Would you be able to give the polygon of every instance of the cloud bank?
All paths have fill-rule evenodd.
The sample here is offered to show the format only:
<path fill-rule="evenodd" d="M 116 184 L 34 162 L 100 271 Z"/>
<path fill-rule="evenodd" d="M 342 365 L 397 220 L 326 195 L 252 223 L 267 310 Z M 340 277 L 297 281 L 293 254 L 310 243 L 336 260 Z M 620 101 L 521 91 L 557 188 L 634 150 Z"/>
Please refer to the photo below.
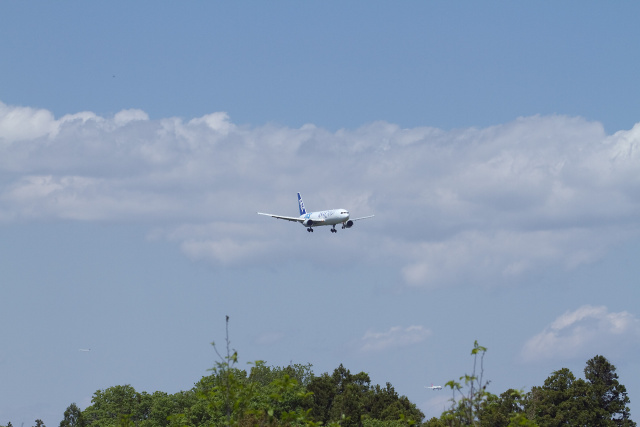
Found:
<path fill-rule="evenodd" d="M 433 287 L 459 283 L 505 284 L 518 280 L 529 272 L 550 268 L 573 268 L 600 258 L 612 246 L 638 236 L 640 212 L 640 126 L 607 136 L 600 124 L 577 117 L 537 116 L 520 118 L 512 122 L 481 129 L 444 130 L 427 127 L 404 129 L 392 123 L 374 122 L 361 127 L 330 132 L 310 124 L 297 129 L 268 124 L 254 127 L 235 125 L 226 113 L 219 112 L 188 120 L 174 117 L 152 120 L 141 110 L 126 110 L 106 118 L 87 111 L 56 119 L 50 111 L 0 104 L 0 223 L 61 220 L 131 222 L 149 226 L 151 236 L 176 242 L 188 256 L 220 264 L 267 263 L 297 259 L 302 251 L 313 251 L 310 262 L 331 262 L 330 251 L 339 244 L 344 257 L 336 262 L 384 262 L 396 268 L 402 281 L 409 286 Z M 377 216 L 335 236 L 328 232 L 309 235 L 301 227 L 256 215 L 256 211 L 296 215 L 295 194 L 301 190 L 308 209 L 348 208 L 354 216 L 373 214 Z"/>
<path fill-rule="evenodd" d="M 524 346 L 521 355 L 524 362 L 535 362 L 556 359 L 587 359 L 597 354 L 609 354 L 613 352 L 623 353 L 622 348 L 637 347 L 640 342 L 640 320 L 633 315 L 625 311 L 619 312 L 611 312 L 604 306 L 598 306 L 584 305 L 576 310 L 567 312 L 557 318 L 540 333 L 528 340 Z"/>

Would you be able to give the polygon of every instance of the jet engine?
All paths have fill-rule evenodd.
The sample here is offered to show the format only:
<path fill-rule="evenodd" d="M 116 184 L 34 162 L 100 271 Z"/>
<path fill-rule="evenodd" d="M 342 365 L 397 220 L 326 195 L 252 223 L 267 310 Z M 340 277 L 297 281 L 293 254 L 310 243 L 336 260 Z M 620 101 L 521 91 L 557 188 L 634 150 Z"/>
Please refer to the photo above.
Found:
<path fill-rule="evenodd" d="M 351 220 L 346 221 L 343 225 L 343 228 L 349 228 L 353 226 L 353 221 Z"/>
<path fill-rule="evenodd" d="M 302 224 L 307 227 L 311 227 L 314 223 L 314 221 L 310 219 L 307 219 L 303 221 Z"/>

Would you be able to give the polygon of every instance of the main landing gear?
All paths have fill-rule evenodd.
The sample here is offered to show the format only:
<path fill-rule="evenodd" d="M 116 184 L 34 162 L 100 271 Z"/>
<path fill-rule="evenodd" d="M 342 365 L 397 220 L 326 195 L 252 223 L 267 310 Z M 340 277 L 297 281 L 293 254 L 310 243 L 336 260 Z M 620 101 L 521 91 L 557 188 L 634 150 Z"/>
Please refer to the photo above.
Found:
<path fill-rule="evenodd" d="M 333 233 L 337 233 L 337 231 L 335 227 L 335 225 L 333 225 L 333 227 L 329 230 Z M 308 232 L 314 232 L 313 228 L 309 227 L 307 229 Z"/>

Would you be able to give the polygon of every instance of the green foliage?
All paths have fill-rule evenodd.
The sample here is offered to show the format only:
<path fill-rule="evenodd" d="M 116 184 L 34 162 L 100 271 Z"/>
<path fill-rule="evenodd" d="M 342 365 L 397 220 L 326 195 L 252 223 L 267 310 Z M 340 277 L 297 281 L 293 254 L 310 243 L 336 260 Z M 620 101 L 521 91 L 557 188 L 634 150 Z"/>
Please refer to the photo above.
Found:
<path fill-rule="evenodd" d="M 591 387 L 587 392 L 587 396 L 597 409 L 598 408 L 596 420 L 600 423 L 607 421 L 612 425 L 621 426 L 629 426 L 636 425 L 630 419 L 630 411 L 628 405 L 630 401 L 627 395 L 626 388 L 618 382 L 618 375 L 615 373 L 616 369 L 604 356 L 598 355 L 588 361 L 584 370 L 586 380 L 589 381 Z"/>
<path fill-rule="evenodd" d="M 64 417 L 60 424 L 60 427 L 85 427 L 86 424 L 83 417 L 82 412 L 74 402 L 64 411 Z"/>
<path fill-rule="evenodd" d="M 602 356 L 596 356 L 588 361 L 584 370 L 586 380 L 576 378 L 570 370 L 565 368 L 553 372 L 551 376 L 546 379 L 542 387 L 533 387 L 526 397 L 525 410 L 528 416 L 542 426 L 580 425 L 617 426 L 636 426 L 635 422 L 630 419 L 629 402 L 625 387 L 618 382 L 618 377 L 615 373 L 615 367 Z"/>
<path fill-rule="evenodd" d="M 262 361 L 256 361 L 250 371 L 250 380 L 263 385 L 268 385 L 285 374 L 294 379 L 303 387 L 307 387 L 313 377 L 312 366 L 311 364 L 302 365 L 300 364 L 295 364 L 284 367 L 269 367 Z"/>
<path fill-rule="evenodd" d="M 130 385 L 112 387 L 95 393 L 90 407 L 79 413 L 74 403 L 68 407 L 60 427 L 83 426 L 110 427 L 115 426 L 157 427 L 200 426 L 339 426 L 349 426 L 392 427 L 419 424 L 424 416 L 405 396 L 398 396 L 391 384 L 371 386 L 369 376 L 365 373 L 353 374 L 341 365 L 330 376 L 326 373 L 318 377 L 313 376 L 310 365 L 292 365 L 285 367 L 268 367 L 262 361 L 255 362 L 248 373 L 224 361 L 216 365 L 211 374 L 201 379 L 191 390 L 171 395 L 163 392 L 139 393 Z M 329 415 L 325 421 L 313 416 L 313 409 L 320 406 L 315 394 L 311 390 L 321 390 L 324 383 L 331 404 L 324 409 Z"/>
<path fill-rule="evenodd" d="M 369 376 L 365 373 L 353 374 L 341 365 L 330 375 L 324 374 L 319 377 L 314 377 L 309 384 L 308 390 L 313 393 L 313 400 L 310 413 L 313 419 L 324 424 L 333 423 L 339 423 L 343 426 L 379 425 L 412 425 L 421 422 L 424 416 L 420 410 L 404 396 L 399 396 L 388 382 L 384 388 L 378 385 L 371 386 Z M 381 424 L 377 422 L 383 422 L 388 424 Z"/>
<path fill-rule="evenodd" d="M 325 373 L 319 377 L 313 376 L 309 365 L 293 365 L 285 367 L 268 367 L 262 362 L 255 362 L 249 373 L 225 362 L 216 365 L 211 374 L 203 378 L 189 391 L 171 395 L 161 392 L 150 394 L 137 392 L 130 386 L 117 386 L 95 392 L 91 405 L 81 414 L 88 426 L 187 427 L 206 426 L 373 426 L 406 426 L 420 423 L 424 415 L 405 397 L 398 395 L 390 384 L 371 387 L 368 375 L 364 373 L 354 374 L 342 366 L 336 369 L 332 377 Z M 326 390 L 332 404 L 325 408 L 330 415 L 323 421 L 313 416 L 313 409 L 320 404 L 311 390 L 316 389 L 328 379 L 329 383 Z"/>
<path fill-rule="evenodd" d="M 510 389 L 498 396 L 486 391 L 490 381 L 484 379 L 484 357 L 487 351 L 486 347 L 480 346 L 476 340 L 470 354 L 474 357 L 472 375 L 466 374 L 459 378 L 460 382 L 454 381 L 448 382 L 444 385 L 452 390 L 451 408 L 443 413 L 439 420 L 432 419 L 425 425 L 434 426 L 465 426 L 470 425 L 477 426 L 506 427 L 522 425 L 529 426 L 537 425 L 529 420 L 524 412 L 524 396 L 521 391 Z"/>
<path fill-rule="evenodd" d="M 472 374 L 460 377 L 460 382 L 450 381 L 445 385 L 453 391 L 451 408 L 443 413 L 438 421 L 435 417 L 423 425 L 432 426 L 460 426 L 467 425 L 500 427 L 523 426 L 612 426 L 636 426 L 630 418 L 629 401 L 625 387 L 619 383 L 615 368 L 602 356 L 597 356 L 587 362 L 585 370 L 585 380 L 576 378 L 570 370 L 565 368 L 555 371 L 547 378 L 542 386 L 535 386 L 526 394 L 521 391 L 511 389 L 497 396 L 486 391 L 489 381 L 483 381 L 483 359 L 487 350 L 475 341 L 471 354 L 474 358 Z"/>
<path fill-rule="evenodd" d="M 587 361 L 584 380 L 576 378 L 566 367 L 553 372 L 541 386 L 534 386 L 528 394 L 520 390 L 509 389 L 498 396 L 487 391 L 489 381 L 484 379 L 484 359 L 487 349 L 475 342 L 471 354 L 473 361 L 472 373 L 461 376 L 458 381 L 448 381 L 445 386 L 452 390 L 451 408 L 423 423 L 424 414 L 404 396 L 399 396 L 391 384 L 372 385 L 369 375 L 363 372 L 353 374 L 341 364 L 332 374 L 313 375 L 310 365 L 293 364 L 285 367 L 270 367 L 260 360 L 253 363 L 249 371 L 238 368 L 238 354 L 230 346 L 227 317 L 226 351 L 223 356 L 212 342 L 218 358 L 210 374 L 197 382 L 191 390 L 170 394 L 158 391 L 151 394 L 138 392 L 130 385 L 120 385 L 94 392 L 91 405 L 81 412 L 74 402 L 66 410 L 60 427 L 165 427 L 262 426 L 395 427 L 417 425 L 429 427 L 462 426 L 512 427 L 519 426 L 636 426 L 630 418 L 629 401 L 625 387 L 619 383 L 615 367 L 601 355 Z M 36 427 L 45 427 L 41 420 L 36 420 Z"/>
<path fill-rule="evenodd" d="M 213 424 L 230 426 L 251 425 L 277 425 L 281 423 L 307 425 L 312 424 L 309 416 L 310 410 L 305 408 L 308 404 L 310 396 L 303 385 L 311 376 L 310 365 L 292 365 L 285 368 L 269 368 L 261 361 L 255 362 L 250 374 L 237 368 L 238 359 L 237 352 L 231 350 L 228 334 L 228 325 L 229 317 L 227 317 L 226 355 L 221 355 L 213 344 L 219 359 L 212 370 L 213 374 L 202 386 L 198 393 L 198 397 L 207 403 L 207 408 Z"/>
<path fill-rule="evenodd" d="M 433 417 L 421 425 L 423 426 L 421 427 L 446 427 L 447 425 L 443 419 L 435 418 L 437 417 Z"/>
<path fill-rule="evenodd" d="M 363 420 L 362 425 L 364 427 L 405 427 L 409 424 L 404 420 L 395 420 L 391 421 L 387 420 L 388 421 L 367 418 Z"/>
<path fill-rule="evenodd" d="M 519 426 L 530 427 L 538 427 L 538 424 L 533 421 L 529 420 L 524 413 L 516 413 L 511 416 L 510 421 L 508 425 L 508 427 L 515 427 Z"/>
<path fill-rule="evenodd" d="M 529 395 L 527 404 L 529 416 L 537 421 L 540 425 L 549 426 L 555 426 L 564 425 L 573 420 L 579 419 L 583 422 L 590 421 L 583 418 L 586 416 L 580 413 L 581 408 L 586 409 L 588 414 L 592 411 L 585 399 L 583 390 L 585 385 L 583 379 L 576 383 L 576 378 L 570 370 L 566 368 L 561 369 L 553 372 L 551 376 L 546 379 L 543 386 L 539 387 L 533 387 Z"/>
<path fill-rule="evenodd" d="M 92 398 L 92 404 L 81 414 L 88 426 L 97 427 L 104 427 L 125 424 L 128 420 L 139 421 L 144 410 L 140 405 L 142 400 L 140 394 L 130 385 L 119 385 L 103 390 L 97 390 Z"/>
<path fill-rule="evenodd" d="M 528 420 L 524 414 L 523 402 L 525 397 L 524 393 L 519 390 L 509 389 L 499 396 L 491 395 L 488 397 L 483 409 L 483 413 L 481 423 L 482 426 L 504 427 L 515 425 L 534 425 Z"/>
<path fill-rule="evenodd" d="M 471 354 L 474 360 L 472 374 L 466 374 L 460 377 L 459 382 L 451 380 L 444 385 L 452 390 L 451 407 L 442 414 L 441 418 L 446 424 L 451 426 L 466 425 L 481 425 L 482 416 L 486 405 L 497 398 L 485 390 L 490 381 L 485 382 L 483 378 L 484 372 L 484 368 L 483 363 L 487 348 L 479 345 L 475 340 Z M 478 358 L 480 359 L 479 364 L 478 368 Z"/>

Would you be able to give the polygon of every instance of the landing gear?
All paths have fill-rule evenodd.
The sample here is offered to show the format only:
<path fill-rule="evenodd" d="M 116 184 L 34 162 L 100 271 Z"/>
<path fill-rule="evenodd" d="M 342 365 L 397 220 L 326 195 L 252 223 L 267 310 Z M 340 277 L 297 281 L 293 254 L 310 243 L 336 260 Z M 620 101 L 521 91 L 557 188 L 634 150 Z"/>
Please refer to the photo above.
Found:
<path fill-rule="evenodd" d="M 308 232 L 313 232 L 314 230 L 310 227 L 308 228 L 307 229 Z"/>
<path fill-rule="evenodd" d="M 331 229 L 330 231 L 333 233 L 337 233 L 337 231 L 335 227 L 335 224 L 334 224 Z"/>

